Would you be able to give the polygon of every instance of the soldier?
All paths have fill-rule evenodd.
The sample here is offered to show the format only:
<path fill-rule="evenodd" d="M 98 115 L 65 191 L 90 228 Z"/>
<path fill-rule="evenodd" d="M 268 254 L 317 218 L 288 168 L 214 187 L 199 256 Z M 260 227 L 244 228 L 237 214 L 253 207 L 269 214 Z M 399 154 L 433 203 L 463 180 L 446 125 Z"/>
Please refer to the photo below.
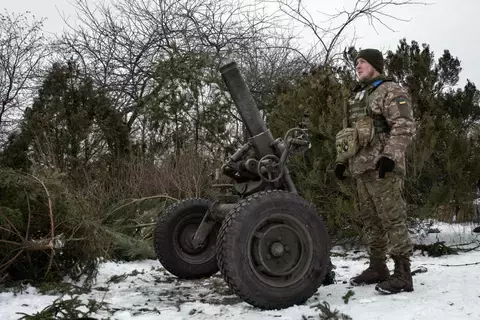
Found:
<path fill-rule="evenodd" d="M 398 84 L 388 79 L 383 75 L 384 61 L 381 52 L 375 49 L 366 49 L 360 51 L 355 60 L 356 70 L 359 81 L 346 108 L 347 112 L 343 130 L 338 133 L 336 142 L 337 154 L 335 173 L 338 179 L 345 180 L 344 173 L 347 169 L 356 180 L 361 218 L 364 222 L 363 229 L 366 237 L 370 260 L 370 266 L 360 274 L 349 281 L 353 285 L 377 284 L 375 290 L 388 294 L 414 291 L 410 268 L 410 259 L 413 253 L 413 247 L 406 224 L 406 203 L 403 197 L 403 188 L 406 169 L 405 151 L 415 133 L 415 125 L 410 98 L 407 91 Z M 391 276 L 386 264 L 388 252 L 395 263 L 394 272 Z"/>

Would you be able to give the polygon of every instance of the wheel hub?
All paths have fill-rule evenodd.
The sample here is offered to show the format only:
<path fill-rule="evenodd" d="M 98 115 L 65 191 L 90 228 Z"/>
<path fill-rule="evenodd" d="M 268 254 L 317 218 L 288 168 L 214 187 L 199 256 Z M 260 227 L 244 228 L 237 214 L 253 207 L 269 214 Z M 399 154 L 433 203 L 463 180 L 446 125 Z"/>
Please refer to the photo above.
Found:
<path fill-rule="evenodd" d="M 271 246 L 270 250 L 273 256 L 278 257 L 279 257 L 283 256 L 285 249 L 282 243 L 280 242 L 274 242 Z"/>
<path fill-rule="evenodd" d="M 192 224 L 188 224 L 180 233 L 179 238 L 179 245 L 182 250 L 188 253 L 193 254 L 201 252 L 205 243 L 203 243 L 198 247 L 200 248 L 195 248 L 192 243 L 192 240 L 195 234 L 197 226 Z"/>
<path fill-rule="evenodd" d="M 288 220 L 296 218 L 287 218 L 283 215 L 283 219 L 276 219 L 259 225 L 254 232 L 251 243 L 251 263 L 253 270 L 257 275 L 261 281 L 273 286 L 286 286 L 300 280 L 306 271 L 305 268 L 310 258 L 309 252 L 311 248 L 309 241 L 306 241 L 304 227 L 296 224 Z"/>
<path fill-rule="evenodd" d="M 281 224 L 273 224 L 266 227 L 263 231 L 256 234 L 259 238 L 256 248 L 258 252 L 259 261 L 262 268 L 266 273 L 272 276 L 284 276 L 293 272 L 301 257 L 301 243 L 298 235 L 295 229 L 287 225 Z"/>
<path fill-rule="evenodd" d="M 217 237 L 214 235 L 209 235 L 208 239 L 197 247 L 194 246 L 192 242 L 202 217 L 196 216 L 198 217 L 187 217 L 178 223 L 174 231 L 176 240 L 174 241 L 176 253 L 184 260 L 193 264 L 202 263 L 208 260 L 213 256 L 215 256 L 215 242 L 210 239 L 211 236 Z"/>

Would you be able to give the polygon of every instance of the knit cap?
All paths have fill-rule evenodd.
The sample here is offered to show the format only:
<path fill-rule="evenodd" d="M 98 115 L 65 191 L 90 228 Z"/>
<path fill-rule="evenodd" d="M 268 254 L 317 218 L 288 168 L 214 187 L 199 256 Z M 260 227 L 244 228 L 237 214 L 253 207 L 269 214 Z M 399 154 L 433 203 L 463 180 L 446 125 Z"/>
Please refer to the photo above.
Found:
<path fill-rule="evenodd" d="M 380 73 L 383 73 L 384 65 L 384 61 L 382 53 L 379 50 L 375 49 L 362 49 L 358 54 L 355 60 L 355 64 L 356 64 L 357 59 L 362 58 L 368 62 L 375 69 Z"/>

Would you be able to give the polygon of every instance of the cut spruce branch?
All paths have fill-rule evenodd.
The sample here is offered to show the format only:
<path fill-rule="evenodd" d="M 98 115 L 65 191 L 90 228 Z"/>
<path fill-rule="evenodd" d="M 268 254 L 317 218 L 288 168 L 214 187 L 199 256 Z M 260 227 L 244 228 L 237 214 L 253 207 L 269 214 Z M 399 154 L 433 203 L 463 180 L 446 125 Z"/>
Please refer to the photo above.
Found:
<path fill-rule="evenodd" d="M 120 210 L 132 205 L 138 204 L 145 201 L 155 199 L 162 199 L 174 201 L 179 201 L 179 200 L 170 196 L 166 195 L 154 195 L 156 196 L 142 197 L 144 198 L 134 199 L 129 199 L 128 201 L 117 206 L 109 212 L 106 216 L 107 218 L 115 213 Z"/>
<path fill-rule="evenodd" d="M 47 276 L 51 268 L 55 252 L 55 248 L 63 245 L 61 239 L 63 235 L 57 238 L 55 236 L 55 229 L 53 209 L 50 193 L 44 182 L 32 174 L 31 177 L 41 184 L 46 194 L 48 204 L 48 208 L 50 223 L 49 238 L 35 239 L 29 239 L 30 225 L 31 217 L 32 213 L 30 209 L 28 198 L 28 194 L 25 190 L 28 208 L 28 219 L 25 234 L 24 236 L 6 216 L 1 217 L 7 222 L 11 229 L 0 227 L 1 230 L 6 231 L 15 235 L 21 240 L 18 242 L 0 239 L 0 243 L 2 243 L 19 247 L 19 252 L 14 255 L 10 260 L 0 265 L 0 274 L 6 271 L 9 266 L 13 264 L 18 257 L 25 252 L 40 251 L 50 251 L 49 262 L 45 274 Z M 2 279 L 6 277 L 3 275 Z"/>

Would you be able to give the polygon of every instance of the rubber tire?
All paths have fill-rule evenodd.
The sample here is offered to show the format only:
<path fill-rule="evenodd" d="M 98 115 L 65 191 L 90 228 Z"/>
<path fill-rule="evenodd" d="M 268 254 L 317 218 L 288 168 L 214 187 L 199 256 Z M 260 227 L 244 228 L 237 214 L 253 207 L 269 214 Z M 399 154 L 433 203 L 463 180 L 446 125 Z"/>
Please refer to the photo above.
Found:
<path fill-rule="evenodd" d="M 219 223 L 215 224 L 207 238 L 207 246 L 213 249 L 213 254 L 210 259 L 202 263 L 192 263 L 182 258 L 174 248 L 177 245 L 174 232 L 177 225 L 183 219 L 189 217 L 194 218 L 199 225 L 204 215 L 212 202 L 210 200 L 202 198 L 190 198 L 178 202 L 168 207 L 158 218 L 156 225 L 154 246 L 158 260 L 167 271 L 181 279 L 197 279 L 209 277 L 219 271 L 215 252 L 216 240 L 220 227 Z"/>
<path fill-rule="evenodd" d="M 257 193 L 240 201 L 237 206 L 228 213 L 222 224 L 217 241 L 217 256 L 219 267 L 224 279 L 230 288 L 242 299 L 253 306 L 263 309 L 281 309 L 302 304 L 312 296 L 322 284 L 329 269 L 329 263 L 330 241 L 327 230 L 322 219 L 311 204 L 299 195 L 279 190 L 272 190 Z M 248 253 L 248 235 L 258 222 L 269 214 L 265 211 L 270 207 L 283 212 L 287 210 L 302 222 L 309 232 L 313 239 L 313 257 L 303 280 L 286 287 L 280 288 L 272 287 L 259 280 L 250 268 Z"/>

